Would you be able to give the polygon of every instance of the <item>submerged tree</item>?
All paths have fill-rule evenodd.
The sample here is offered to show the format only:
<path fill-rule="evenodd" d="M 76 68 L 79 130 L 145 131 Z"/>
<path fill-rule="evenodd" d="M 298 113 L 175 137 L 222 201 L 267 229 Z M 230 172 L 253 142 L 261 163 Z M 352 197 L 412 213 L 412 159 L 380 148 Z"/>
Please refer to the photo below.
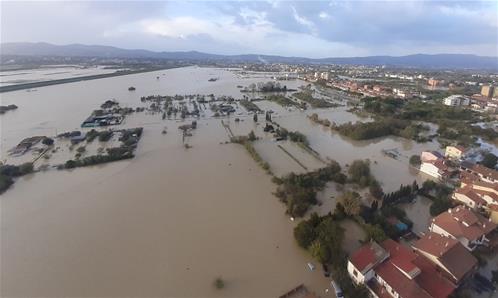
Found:
<path fill-rule="evenodd" d="M 213 283 L 216 289 L 223 289 L 225 286 L 225 284 L 222 278 L 220 277 L 219 277 L 215 279 L 214 283 Z"/>

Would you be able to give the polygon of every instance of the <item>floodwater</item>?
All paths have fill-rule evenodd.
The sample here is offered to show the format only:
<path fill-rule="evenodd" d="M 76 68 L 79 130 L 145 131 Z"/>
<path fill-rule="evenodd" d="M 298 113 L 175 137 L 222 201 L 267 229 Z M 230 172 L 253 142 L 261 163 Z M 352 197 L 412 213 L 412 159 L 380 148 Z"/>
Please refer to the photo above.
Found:
<path fill-rule="evenodd" d="M 113 73 L 119 69 L 107 69 L 101 66 L 88 67 L 70 66 L 56 66 L 54 67 L 42 67 L 37 69 L 4 71 L 0 72 L 0 86 L 7 86 L 27 83 L 40 82 L 44 81 L 62 79 L 85 76 L 102 74 Z"/>
<path fill-rule="evenodd" d="M 329 282 L 318 269 L 311 273 L 305 265 L 311 258 L 296 245 L 292 234 L 293 224 L 284 213 L 284 208 L 272 194 L 276 187 L 240 145 L 224 144 L 229 138 L 219 119 L 200 119 L 194 135 L 188 141 L 192 148 L 187 150 L 183 146 L 178 128 L 181 122 L 160 120 L 160 115 L 145 117 L 137 114 L 128 117 L 123 126 L 144 125 L 144 132 L 134 159 L 100 166 L 64 171 L 49 171 L 26 176 L 18 180 L 14 186 L 0 197 L 1 211 L 1 296 L 43 296 L 47 297 L 88 296 L 239 297 L 275 297 L 302 283 L 317 292 L 323 292 Z M 185 68 L 40 88 L 35 92 L 20 91 L 2 94 L 2 104 L 16 103 L 20 109 L 2 116 L 2 153 L 29 135 L 53 135 L 57 132 L 78 129 L 81 121 L 104 100 L 114 98 L 131 107 L 138 105 L 140 96 L 151 94 L 171 94 L 210 93 L 240 96 L 231 72 L 213 69 Z M 211 283 L 220 275 L 226 282 L 225 290 L 215 290 Z M 206 82 L 213 74 L 221 78 L 216 82 Z M 138 89 L 135 93 L 126 91 L 131 84 Z M 164 126 L 168 126 L 168 135 L 160 134 Z M 248 119 L 239 125 L 254 126 Z"/>
<path fill-rule="evenodd" d="M 275 297 L 302 283 L 323 297 L 333 296 L 332 291 L 323 294 L 329 282 L 318 269 L 311 273 L 306 266 L 311 257 L 296 246 L 292 233 L 294 224 L 284 213 L 284 206 L 271 194 L 275 189 L 269 178 L 240 145 L 226 143 L 229 137 L 219 118 L 202 118 L 198 120 L 198 128 L 187 142 L 193 147 L 185 150 L 178 128 L 184 122 L 173 120 L 161 120 L 161 115 L 136 114 L 127 117 L 122 127 L 144 126 L 144 132 L 134 159 L 93 167 L 60 171 L 52 170 L 23 177 L 9 190 L 0 197 L 1 296 L 37 296 L 54 297 L 70 296 L 255 297 Z M 7 151 L 24 138 L 36 135 L 54 135 L 65 131 L 79 130 L 81 122 L 105 100 L 116 98 L 123 107 L 141 106 L 139 98 L 146 95 L 209 94 L 243 97 L 237 86 L 260 82 L 261 78 L 239 77 L 229 70 L 189 67 L 38 88 L 35 92 L 18 91 L 0 94 L 1 105 L 15 104 L 20 108 L 0 116 L 1 131 L 0 160 L 8 160 Z M 416 170 L 409 168 L 408 157 L 426 149 L 437 148 L 435 143 L 420 144 L 397 138 L 386 138 L 362 142 L 353 142 L 311 122 L 306 116 L 314 112 L 337 123 L 363 120 L 341 108 L 303 111 L 283 108 L 274 103 L 263 101 L 257 103 L 261 108 L 274 110 L 273 119 L 287 129 L 299 131 L 307 135 L 311 146 L 324 159 L 335 159 L 344 166 L 356 159 L 370 158 L 374 175 L 382 182 L 385 191 L 391 191 L 420 178 Z M 304 170 L 280 148 L 279 144 L 310 170 L 320 167 L 320 162 L 295 144 L 275 141 L 262 131 L 262 119 L 257 125 L 248 114 L 243 114 L 225 120 L 236 134 L 246 134 L 254 130 L 259 139 L 254 146 L 278 175 Z M 380 150 L 398 148 L 403 156 L 398 160 L 384 156 Z M 226 289 L 215 290 L 212 283 L 219 275 L 225 280 Z M 287 81 L 280 83 L 296 90 L 303 82 Z M 135 86 L 137 91 L 129 92 L 128 86 Z M 214 82 L 207 82 L 210 77 L 220 78 Z M 166 125 L 168 134 L 160 134 Z M 324 206 L 332 206 L 331 202 L 324 202 Z M 354 247 L 358 240 L 351 240 Z"/>

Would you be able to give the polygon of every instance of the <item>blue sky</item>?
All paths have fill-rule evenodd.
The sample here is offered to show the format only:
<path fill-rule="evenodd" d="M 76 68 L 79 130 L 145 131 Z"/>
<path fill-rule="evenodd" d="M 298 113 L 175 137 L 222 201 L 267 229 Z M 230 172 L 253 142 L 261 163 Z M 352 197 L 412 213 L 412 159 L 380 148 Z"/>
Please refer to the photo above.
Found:
<path fill-rule="evenodd" d="M 467 53 L 492 56 L 498 56 L 498 1 L 286 1 L 201 1 L 161 2 L 157 1 L 137 2 L 126 1 L 46 2 L 0 2 L 1 14 L 1 42 L 41 41 L 59 44 L 81 43 L 109 45 L 126 48 L 140 48 L 158 51 L 194 50 L 222 54 L 241 54 L 250 53 L 313 57 L 334 57 L 380 55 L 401 55 L 417 53 Z"/>

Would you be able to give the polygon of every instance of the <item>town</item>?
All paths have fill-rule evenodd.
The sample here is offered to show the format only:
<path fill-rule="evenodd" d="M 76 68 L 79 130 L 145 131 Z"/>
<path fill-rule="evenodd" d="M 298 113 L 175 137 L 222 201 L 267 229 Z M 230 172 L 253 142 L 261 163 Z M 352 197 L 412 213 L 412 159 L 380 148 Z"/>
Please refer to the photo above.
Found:
<path fill-rule="evenodd" d="M 56 1 L 0 1 L 2 28 L 0 44 L 0 248 L 1 252 L 0 297 L 158 297 L 401 298 L 498 298 L 498 2 L 494 1 L 184 1 Z"/>

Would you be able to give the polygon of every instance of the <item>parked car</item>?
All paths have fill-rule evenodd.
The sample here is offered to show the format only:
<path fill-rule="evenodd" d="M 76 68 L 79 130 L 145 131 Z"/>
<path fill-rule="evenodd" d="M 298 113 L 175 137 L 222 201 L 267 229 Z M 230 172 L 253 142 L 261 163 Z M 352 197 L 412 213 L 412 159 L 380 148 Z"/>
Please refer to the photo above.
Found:
<path fill-rule="evenodd" d="M 310 263 L 307 263 L 307 265 L 310 271 L 312 271 L 316 268 L 315 267 L 312 263 L 308 262 Z"/>
<path fill-rule="evenodd" d="M 332 288 L 335 292 L 336 297 L 338 298 L 342 298 L 344 297 L 343 292 L 339 285 L 338 284 L 338 283 L 333 280 L 331 280 L 331 284 Z"/>

